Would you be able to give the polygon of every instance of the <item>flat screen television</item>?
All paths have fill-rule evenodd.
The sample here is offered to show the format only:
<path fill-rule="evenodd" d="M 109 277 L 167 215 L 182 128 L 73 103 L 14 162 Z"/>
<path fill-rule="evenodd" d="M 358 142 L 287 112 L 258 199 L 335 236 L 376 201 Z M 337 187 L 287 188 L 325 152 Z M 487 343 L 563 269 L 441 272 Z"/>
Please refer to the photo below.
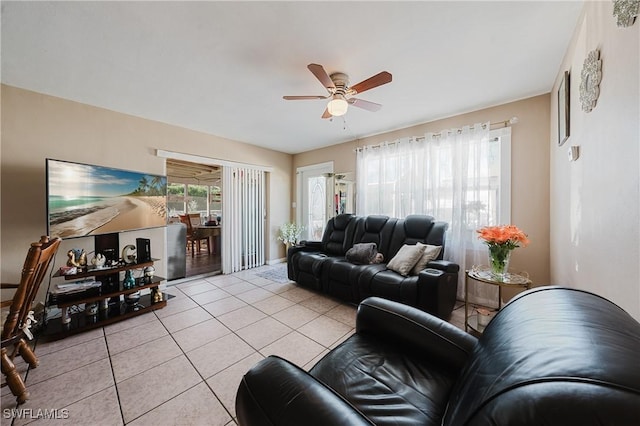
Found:
<path fill-rule="evenodd" d="M 47 213 L 47 232 L 50 237 L 72 238 L 108 234 L 164 226 L 167 222 L 167 181 L 166 176 L 150 174 L 95 165 L 50 159 L 46 159 Z"/>

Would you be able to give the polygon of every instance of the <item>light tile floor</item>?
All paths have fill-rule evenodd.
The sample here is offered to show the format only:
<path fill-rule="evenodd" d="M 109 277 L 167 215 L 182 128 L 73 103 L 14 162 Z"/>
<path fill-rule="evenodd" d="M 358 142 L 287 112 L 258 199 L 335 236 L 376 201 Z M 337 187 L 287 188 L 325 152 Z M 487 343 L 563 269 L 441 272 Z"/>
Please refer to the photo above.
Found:
<path fill-rule="evenodd" d="M 35 344 L 41 366 L 28 371 L 25 362 L 15 359 L 31 394 L 31 399 L 20 407 L 23 418 L 10 417 L 16 401 L 7 387 L 2 387 L 2 425 L 65 425 L 235 425 L 235 394 L 242 375 L 266 355 L 274 354 L 284 357 L 308 370 L 331 349 L 354 333 L 356 307 L 298 286 L 294 282 L 282 283 L 261 277 L 256 274 L 284 265 L 273 265 L 233 274 L 196 279 L 168 287 L 166 292 L 174 296 L 165 308 L 105 327 L 57 341 Z M 463 328 L 464 311 L 462 303 L 458 303 L 450 322 Z M 53 416 L 58 420 L 44 419 Z"/>

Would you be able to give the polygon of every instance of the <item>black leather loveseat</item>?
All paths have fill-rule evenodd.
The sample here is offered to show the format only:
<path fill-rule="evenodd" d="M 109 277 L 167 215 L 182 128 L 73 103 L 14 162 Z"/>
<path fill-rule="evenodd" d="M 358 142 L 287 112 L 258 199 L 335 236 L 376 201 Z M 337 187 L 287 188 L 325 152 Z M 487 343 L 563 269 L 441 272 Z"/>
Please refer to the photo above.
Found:
<path fill-rule="evenodd" d="M 516 297 L 499 312 L 478 339 L 439 319 L 416 309 L 378 298 L 369 298 L 358 307 L 356 333 L 320 360 L 308 373 L 282 358 L 270 356 L 256 364 L 241 380 L 236 399 L 236 410 L 239 425 L 438 425 L 451 426 L 474 425 L 637 425 L 640 418 L 640 324 L 616 305 L 596 295 L 578 290 L 555 287 L 539 287 Z"/>
<path fill-rule="evenodd" d="M 377 296 L 410 305 L 445 319 L 449 317 L 455 303 L 459 268 L 457 264 L 442 259 L 444 249 L 446 224 L 426 215 L 411 215 L 401 219 L 378 215 L 362 217 L 349 214 L 341 214 L 329 220 L 321 241 L 307 241 L 298 246 L 289 248 L 287 255 L 288 277 L 299 284 L 352 303 L 358 303 L 368 297 Z M 387 263 L 396 255 L 403 245 L 414 245 L 418 243 L 442 247 L 438 256 L 427 264 L 425 269 L 414 275 L 404 276 L 387 268 Z M 385 262 L 381 264 L 355 264 L 346 259 L 345 255 L 350 248 L 359 243 L 376 243 L 378 252 L 384 255 Z"/>

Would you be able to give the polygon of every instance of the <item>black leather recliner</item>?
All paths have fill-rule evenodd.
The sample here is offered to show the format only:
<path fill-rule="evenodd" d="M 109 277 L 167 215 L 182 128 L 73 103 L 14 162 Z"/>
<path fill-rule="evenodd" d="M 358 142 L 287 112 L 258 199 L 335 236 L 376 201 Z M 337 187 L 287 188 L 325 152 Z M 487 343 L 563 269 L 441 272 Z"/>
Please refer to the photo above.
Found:
<path fill-rule="evenodd" d="M 351 302 L 356 303 L 362 300 L 359 293 L 358 283 L 360 275 L 366 270 L 379 271 L 386 269 L 386 263 L 374 265 L 360 265 L 349 262 L 344 256 L 328 258 L 322 267 L 321 278 L 324 292 L 335 297 Z M 375 243 L 379 253 L 390 253 L 389 248 L 397 219 L 386 216 L 373 215 L 357 219 L 354 235 L 351 246 L 361 243 Z"/>
<path fill-rule="evenodd" d="M 305 241 L 299 246 L 290 248 L 287 254 L 288 276 L 299 284 L 352 303 L 358 303 L 370 296 L 378 296 L 413 306 L 445 319 L 449 317 L 455 305 L 459 267 L 456 263 L 443 260 L 446 224 L 427 215 L 410 215 L 403 219 L 398 219 L 380 215 L 361 217 L 343 213 L 329 220 L 321 242 Z M 428 263 L 427 268 L 417 275 L 405 277 L 386 268 L 386 263 L 392 259 L 404 244 L 414 245 L 418 242 L 443 247 L 437 259 Z M 384 255 L 385 260 L 383 264 L 366 265 L 350 263 L 344 255 L 354 244 L 376 242 L 378 251 Z"/>
<path fill-rule="evenodd" d="M 240 425 L 446 425 L 637 425 L 640 418 L 640 324 L 616 305 L 592 293 L 560 287 L 541 287 L 527 291 L 516 297 L 499 312 L 478 340 L 438 318 L 417 309 L 379 298 L 368 298 L 359 305 L 356 323 L 356 333 L 321 359 L 308 373 L 282 358 L 270 356 L 256 364 L 241 380 L 236 399 L 236 411 Z"/>
<path fill-rule="evenodd" d="M 335 256 L 344 257 L 347 251 L 352 245 L 353 237 L 356 224 L 356 216 L 351 214 L 341 214 L 329 220 L 325 229 L 322 241 L 303 241 L 301 245 L 292 247 L 287 251 L 287 259 L 288 277 L 302 285 L 318 291 L 322 290 L 322 285 L 320 280 L 322 263 L 327 260 L 327 256 Z"/>

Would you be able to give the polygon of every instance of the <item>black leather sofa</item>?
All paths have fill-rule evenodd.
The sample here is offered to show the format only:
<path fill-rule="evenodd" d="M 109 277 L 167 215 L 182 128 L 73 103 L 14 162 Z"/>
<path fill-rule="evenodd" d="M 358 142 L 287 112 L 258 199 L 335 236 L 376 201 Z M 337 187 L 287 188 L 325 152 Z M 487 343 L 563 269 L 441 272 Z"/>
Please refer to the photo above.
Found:
<path fill-rule="evenodd" d="M 270 356 L 256 364 L 241 380 L 236 399 L 236 411 L 239 425 L 466 425 L 637 425 L 640 419 L 640 324 L 616 305 L 592 293 L 559 287 L 540 287 L 528 291 L 515 298 L 498 313 L 478 339 L 435 317 L 413 308 L 378 298 L 369 298 L 360 304 L 357 315 L 356 333 L 321 359 L 308 373 L 282 358 Z"/>
<path fill-rule="evenodd" d="M 377 296 L 410 305 L 445 319 L 451 315 L 456 299 L 459 265 L 442 259 L 447 224 L 426 215 L 411 215 L 402 220 L 379 215 L 361 217 L 349 214 L 341 214 L 329 220 L 321 241 L 305 241 L 287 251 L 288 278 L 301 285 L 353 303 L 358 303 L 368 297 Z M 427 267 L 417 275 L 406 277 L 386 268 L 386 263 L 393 258 L 404 244 L 414 245 L 418 242 L 443 248 L 436 259 L 428 263 Z M 347 251 L 357 243 L 376 243 L 378 252 L 384 255 L 385 263 L 371 265 L 353 264 L 344 257 Z"/>

